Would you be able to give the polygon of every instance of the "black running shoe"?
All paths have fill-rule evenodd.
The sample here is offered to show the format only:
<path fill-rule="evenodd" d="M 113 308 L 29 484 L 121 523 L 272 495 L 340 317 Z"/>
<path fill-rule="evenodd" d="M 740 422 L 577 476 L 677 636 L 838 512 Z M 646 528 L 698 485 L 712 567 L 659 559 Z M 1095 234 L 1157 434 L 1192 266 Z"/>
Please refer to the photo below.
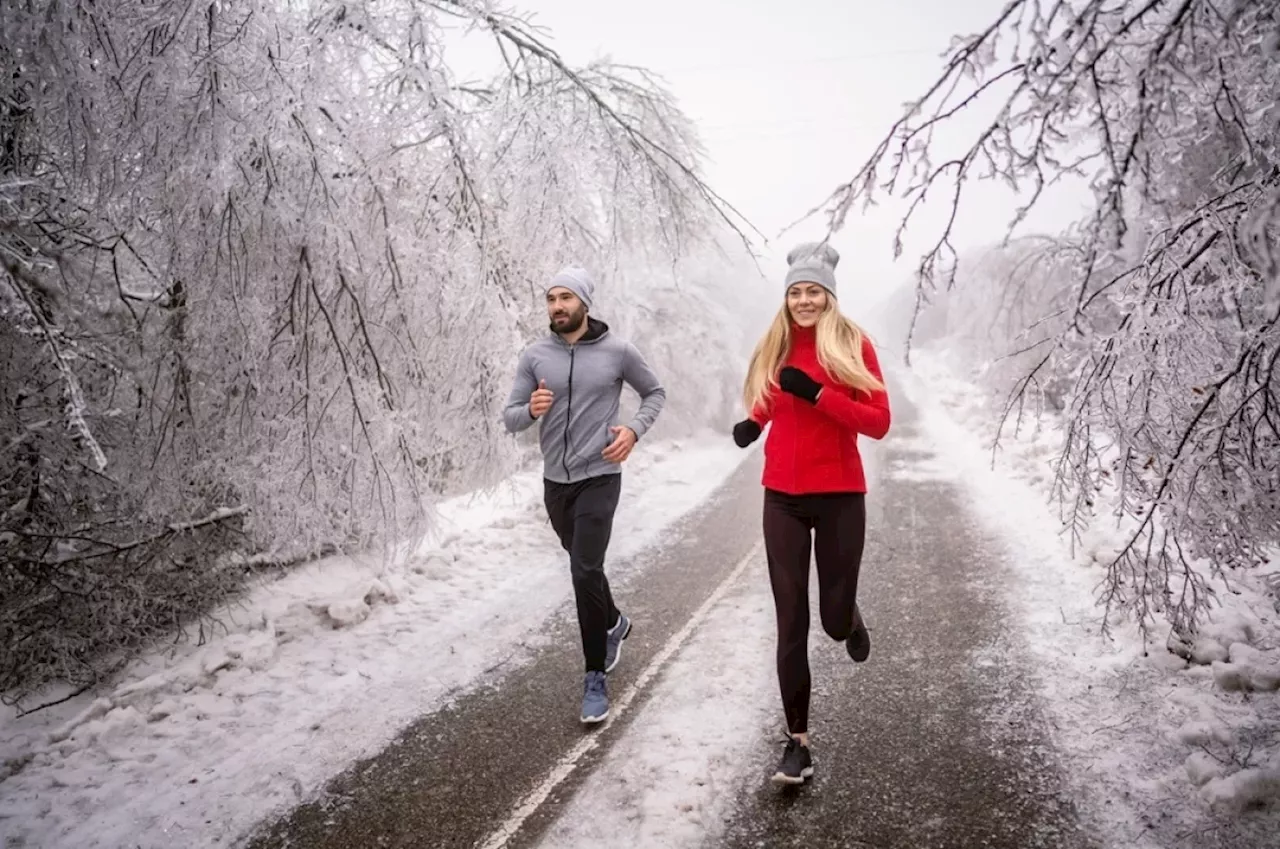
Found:
<path fill-rule="evenodd" d="M 868 659 L 870 651 L 870 640 L 868 631 L 859 609 L 855 603 L 854 618 L 854 627 L 852 632 L 845 642 L 848 653 L 855 662 L 863 662 Z"/>
<path fill-rule="evenodd" d="M 814 772 L 812 759 L 808 748 L 802 745 L 795 737 L 790 737 L 788 741 L 778 768 L 772 778 L 773 783 L 788 785 L 799 785 L 812 776 Z"/>

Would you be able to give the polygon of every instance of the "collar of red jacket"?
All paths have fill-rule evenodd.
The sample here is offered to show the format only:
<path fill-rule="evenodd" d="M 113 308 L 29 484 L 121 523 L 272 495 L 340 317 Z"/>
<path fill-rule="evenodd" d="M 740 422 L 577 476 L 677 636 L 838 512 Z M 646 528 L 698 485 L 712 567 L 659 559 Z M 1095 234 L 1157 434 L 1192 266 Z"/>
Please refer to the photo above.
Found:
<path fill-rule="evenodd" d="M 809 327 L 802 327 L 793 321 L 790 328 L 793 341 L 798 342 L 813 342 L 816 338 L 816 325 Z"/>

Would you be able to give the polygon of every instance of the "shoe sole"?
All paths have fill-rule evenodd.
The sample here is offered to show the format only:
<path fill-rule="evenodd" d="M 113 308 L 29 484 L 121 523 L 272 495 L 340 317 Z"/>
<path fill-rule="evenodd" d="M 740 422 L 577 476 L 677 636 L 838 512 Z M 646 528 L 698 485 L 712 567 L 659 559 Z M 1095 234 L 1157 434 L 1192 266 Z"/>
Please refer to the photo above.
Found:
<path fill-rule="evenodd" d="M 610 673 L 617 666 L 620 661 L 622 653 L 623 643 L 629 636 L 632 629 L 632 622 L 628 619 L 626 629 L 619 641 L 617 653 L 612 664 L 608 665 L 605 670 L 606 674 Z"/>
<path fill-rule="evenodd" d="M 604 713 L 596 717 L 590 717 L 584 716 L 580 717 L 581 722 L 586 725 L 592 725 L 602 723 L 608 718 L 609 714 L 608 709 Z"/>
<path fill-rule="evenodd" d="M 780 772 L 774 774 L 771 779 L 773 783 L 783 785 L 800 785 L 813 776 L 815 770 L 811 767 L 803 769 L 800 777 L 790 776 L 784 774 Z"/>

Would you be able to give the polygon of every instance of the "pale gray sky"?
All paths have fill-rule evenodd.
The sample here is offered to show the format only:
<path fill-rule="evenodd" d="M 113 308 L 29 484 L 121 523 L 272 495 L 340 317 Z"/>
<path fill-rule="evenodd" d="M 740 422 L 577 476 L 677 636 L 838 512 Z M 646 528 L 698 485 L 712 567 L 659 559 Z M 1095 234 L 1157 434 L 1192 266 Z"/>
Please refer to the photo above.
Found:
<path fill-rule="evenodd" d="M 706 170 L 710 183 L 770 238 L 765 267 L 770 276 L 780 276 L 785 251 L 797 241 L 822 235 L 825 223 L 820 217 L 778 240 L 779 231 L 822 201 L 840 183 L 848 179 L 900 115 L 903 103 L 926 91 L 943 65 L 939 56 L 954 35 L 982 29 L 996 17 L 1006 0 L 737 0 L 648 0 L 639 4 L 589 0 L 513 0 L 549 31 L 553 45 L 572 64 L 605 57 L 621 63 L 643 66 L 663 76 L 685 111 L 696 121 L 708 151 Z M 901 209 L 886 207 L 852 215 L 848 225 L 833 241 L 843 256 L 838 271 L 844 301 L 852 294 L 854 281 L 873 297 L 910 276 L 912 255 L 892 263 L 891 240 Z M 970 244 L 1000 238 L 1013 210 L 1011 194 L 986 186 L 964 221 L 964 241 Z M 1080 216 L 1082 195 L 1052 200 L 1032 224 L 1057 229 Z"/>

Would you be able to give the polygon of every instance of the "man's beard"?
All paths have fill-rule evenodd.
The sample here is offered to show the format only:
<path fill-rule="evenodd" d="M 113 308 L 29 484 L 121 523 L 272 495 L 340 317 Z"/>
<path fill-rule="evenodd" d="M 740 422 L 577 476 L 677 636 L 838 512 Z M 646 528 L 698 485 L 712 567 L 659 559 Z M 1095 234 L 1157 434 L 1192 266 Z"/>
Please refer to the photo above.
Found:
<path fill-rule="evenodd" d="M 552 317 L 551 324 L 551 330 L 556 333 L 563 334 L 567 334 L 577 332 L 583 325 L 586 319 L 586 312 L 584 308 L 565 314 L 559 314 Z"/>

